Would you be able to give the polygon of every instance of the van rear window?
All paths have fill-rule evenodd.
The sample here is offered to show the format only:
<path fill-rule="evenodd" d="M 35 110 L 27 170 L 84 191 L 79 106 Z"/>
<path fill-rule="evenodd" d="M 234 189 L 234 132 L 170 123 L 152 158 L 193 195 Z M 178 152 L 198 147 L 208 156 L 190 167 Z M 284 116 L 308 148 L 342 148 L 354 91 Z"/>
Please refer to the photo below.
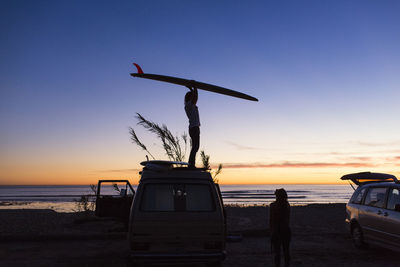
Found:
<path fill-rule="evenodd" d="M 198 211 L 211 211 L 215 210 L 215 204 L 213 200 L 210 186 L 205 184 L 168 184 L 162 183 L 158 184 L 154 183 L 155 184 L 146 184 L 144 188 L 143 195 L 141 202 L 141 210 L 146 211 L 163 211 L 168 212 L 191 211 L 195 212 Z"/>

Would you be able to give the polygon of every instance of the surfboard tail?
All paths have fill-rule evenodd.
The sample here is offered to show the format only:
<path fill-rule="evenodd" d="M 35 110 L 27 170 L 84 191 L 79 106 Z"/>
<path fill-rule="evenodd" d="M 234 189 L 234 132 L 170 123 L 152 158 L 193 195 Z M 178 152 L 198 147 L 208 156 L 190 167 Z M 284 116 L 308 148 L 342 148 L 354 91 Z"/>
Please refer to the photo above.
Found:
<path fill-rule="evenodd" d="M 143 72 L 141 68 L 138 64 L 134 63 L 132 64 L 137 68 L 138 74 L 143 74 Z"/>

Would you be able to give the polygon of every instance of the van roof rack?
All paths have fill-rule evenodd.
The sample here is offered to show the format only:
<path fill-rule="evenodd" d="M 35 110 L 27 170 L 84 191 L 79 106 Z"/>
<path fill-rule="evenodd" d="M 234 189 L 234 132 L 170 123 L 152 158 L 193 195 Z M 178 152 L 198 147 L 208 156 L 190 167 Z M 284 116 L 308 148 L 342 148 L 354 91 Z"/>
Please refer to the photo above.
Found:
<path fill-rule="evenodd" d="M 361 172 L 359 173 L 354 173 L 345 175 L 341 177 L 341 180 L 351 180 L 354 184 L 358 185 L 363 184 L 375 182 L 391 182 L 400 183 L 400 182 L 394 175 L 382 173 Z"/>
<path fill-rule="evenodd" d="M 159 171 L 178 170 L 183 170 L 200 171 L 204 171 L 207 169 L 203 168 L 199 168 L 193 167 L 195 168 L 189 168 L 189 163 L 180 161 L 176 161 L 156 160 L 149 160 L 139 163 L 143 166 L 143 169 L 151 170 L 155 171 Z"/>

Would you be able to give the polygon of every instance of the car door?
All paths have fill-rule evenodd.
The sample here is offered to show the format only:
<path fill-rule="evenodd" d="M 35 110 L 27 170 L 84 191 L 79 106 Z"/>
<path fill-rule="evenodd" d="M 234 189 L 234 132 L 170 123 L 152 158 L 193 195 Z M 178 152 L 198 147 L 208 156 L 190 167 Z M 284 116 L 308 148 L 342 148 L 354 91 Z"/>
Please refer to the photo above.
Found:
<path fill-rule="evenodd" d="M 385 242 L 389 245 L 398 247 L 400 243 L 400 188 L 390 188 L 388 198 L 386 209 L 383 213 L 381 218 L 382 230 L 385 236 Z"/>
<path fill-rule="evenodd" d="M 382 224 L 382 218 L 384 216 L 386 201 L 387 187 L 370 187 L 368 191 L 364 201 L 364 206 L 360 210 L 359 214 L 361 227 L 363 228 L 364 234 L 366 239 L 371 239 L 377 241 L 383 241 L 387 238 L 384 235 L 384 227 Z"/>
<path fill-rule="evenodd" d="M 124 220 L 128 220 L 131 206 L 135 192 L 133 188 L 128 180 L 99 180 L 98 183 L 96 195 L 96 204 L 95 215 L 101 217 L 113 217 L 120 218 Z"/>

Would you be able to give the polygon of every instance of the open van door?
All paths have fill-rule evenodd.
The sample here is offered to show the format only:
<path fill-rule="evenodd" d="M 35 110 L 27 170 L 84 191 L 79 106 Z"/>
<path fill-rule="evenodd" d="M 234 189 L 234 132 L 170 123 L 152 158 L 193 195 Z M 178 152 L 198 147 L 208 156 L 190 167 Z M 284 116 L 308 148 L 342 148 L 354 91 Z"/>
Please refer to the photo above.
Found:
<path fill-rule="evenodd" d="M 95 215 L 101 217 L 112 217 L 119 218 L 127 222 L 129 218 L 130 209 L 133 199 L 135 192 L 133 188 L 128 180 L 99 180 L 98 183 L 96 195 L 96 204 Z"/>

